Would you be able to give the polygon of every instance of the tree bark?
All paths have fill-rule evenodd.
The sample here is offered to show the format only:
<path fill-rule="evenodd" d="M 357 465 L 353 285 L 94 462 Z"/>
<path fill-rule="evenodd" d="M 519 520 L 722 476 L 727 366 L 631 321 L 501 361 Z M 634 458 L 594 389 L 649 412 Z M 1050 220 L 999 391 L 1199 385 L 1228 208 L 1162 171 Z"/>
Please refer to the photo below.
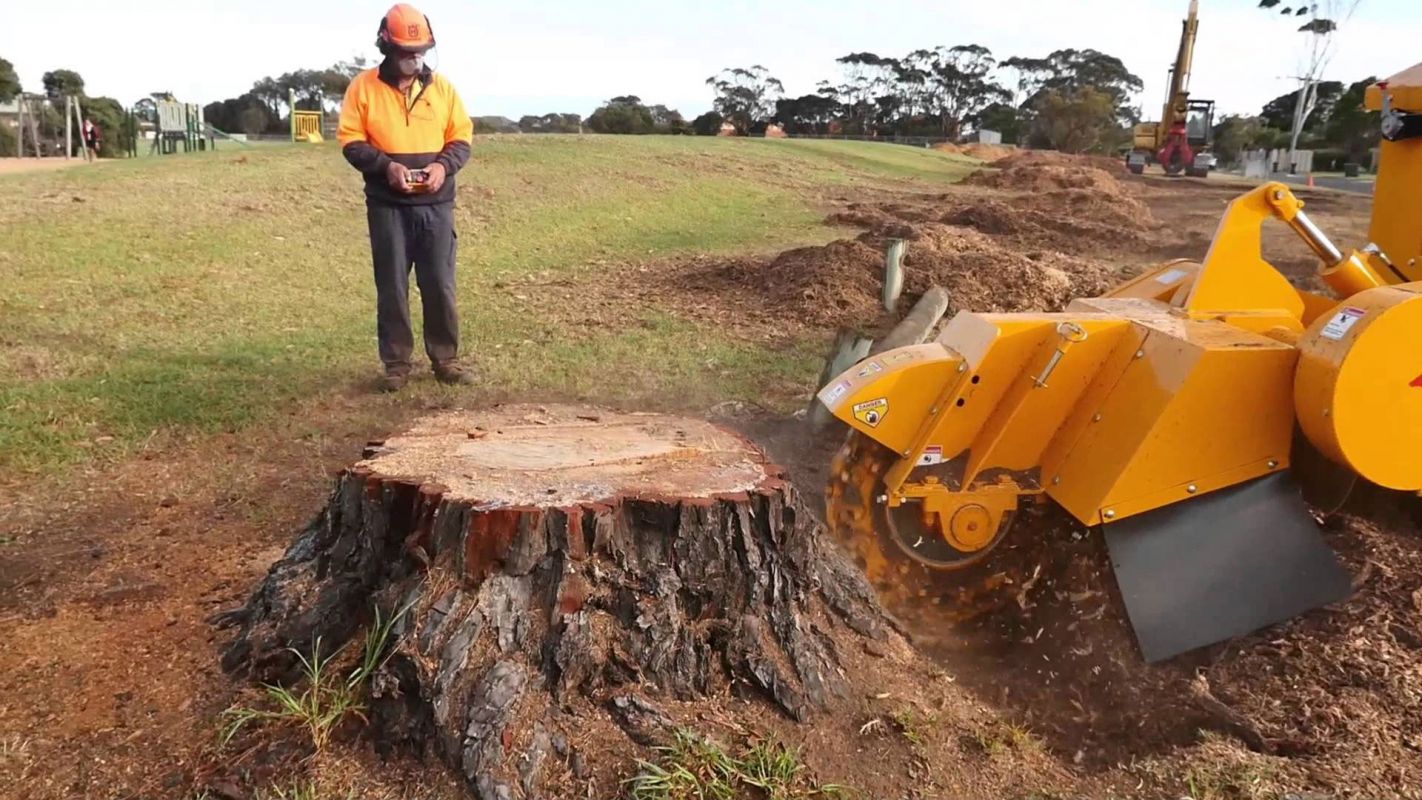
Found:
<path fill-rule="evenodd" d="M 479 414 L 452 412 L 429 419 L 404 435 L 367 448 L 367 458 L 338 476 L 327 507 L 306 527 L 242 608 L 224 617 L 240 629 L 222 657 L 224 669 L 270 681 L 294 681 L 295 649 L 308 653 L 319 635 L 325 652 L 356 637 L 377 603 L 385 614 L 408 608 L 393 628 L 389 656 L 370 683 L 370 733 L 379 747 L 432 751 L 463 775 L 478 797 L 546 796 L 571 774 L 589 769 L 569 744 L 581 727 L 609 721 L 640 745 L 657 742 L 672 724 L 658 704 L 712 698 L 730 691 L 763 699 L 796 720 L 807 720 L 845 689 L 840 655 L 872 638 L 884 646 L 905 646 L 860 574 L 837 554 L 780 469 L 745 439 L 702 421 L 571 408 L 516 407 Z"/>

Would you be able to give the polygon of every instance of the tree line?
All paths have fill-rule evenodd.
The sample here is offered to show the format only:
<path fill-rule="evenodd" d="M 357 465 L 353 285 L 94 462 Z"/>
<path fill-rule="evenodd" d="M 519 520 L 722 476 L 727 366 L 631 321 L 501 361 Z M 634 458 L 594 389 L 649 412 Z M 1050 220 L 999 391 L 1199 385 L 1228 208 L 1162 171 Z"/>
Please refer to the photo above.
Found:
<path fill-rule="evenodd" d="M 728 128 L 741 135 L 759 135 L 775 124 L 791 135 L 844 135 L 882 138 L 917 136 L 957 139 L 975 130 L 997 130 L 1005 143 L 1075 152 L 1118 152 L 1130 144 L 1130 127 L 1141 120 L 1141 110 L 1130 101 L 1143 84 L 1118 58 L 1095 50 L 1059 49 L 1040 58 L 1016 56 L 1000 60 L 987 47 L 971 44 L 915 50 L 897 58 L 859 51 L 835 59 L 837 75 L 819 82 L 814 93 L 786 97 L 783 84 L 763 66 L 727 68 L 708 78 L 714 109 L 689 121 L 675 109 L 628 94 L 611 98 L 585 118 L 575 112 L 526 115 L 515 122 L 499 117 L 476 118 L 479 132 L 651 134 L 715 135 Z M 293 96 L 296 109 L 337 111 L 351 79 L 370 64 L 358 57 L 323 69 L 302 69 L 259 79 L 243 95 L 204 106 L 205 121 L 222 131 L 252 134 L 286 134 Z M 1310 87 L 1312 110 L 1302 130 L 1300 147 L 1314 150 L 1318 168 L 1332 168 L 1346 161 L 1364 163 L 1379 139 L 1376 114 L 1362 109 L 1363 93 L 1374 77 L 1352 83 L 1325 80 Z M 1268 101 L 1257 115 L 1226 115 L 1215 124 L 1216 151 L 1225 163 L 1236 161 L 1244 149 L 1287 147 L 1298 91 Z M 56 69 L 43 74 L 43 91 L 50 101 L 39 124 L 46 129 L 63 131 L 62 105 L 65 95 L 80 96 L 82 109 L 104 130 L 103 155 L 117 154 L 127 146 L 123 106 L 113 98 L 87 98 L 82 77 L 72 70 Z M 21 85 L 11 63 L 0 58 L 0 102 L 13 101 Z M 170 92 L 154 92 L 134 105 L 139 119 L 156 120 L 156 101 L 172 98 Z M 0 125 L 0 154 L 14 152 L 14 131 Z"/>
<path fill-rule="evenodd" d="M 1312 87 L 1313 110 L 1303 123 L 1298 148 L 1314 151 L 1314 170 L 1338 170 L 1347 162 L 1368 166 L 1370 150 L 1378 146 L 1380 139 L 1380 122 L 1377 113 L 1365 109 L 1363 105 L 1366 89 L 1378 80 L 1375 75 L 1347 84 L 1337 81 L 1322 81 Z M 1265 104 L 1257 115 L 1226 115 L 1215 125 L 1215 150 L 1224 163 L 1237 163 L 1243 151 L 1257 149 L 1285 149 L 1289 147 L 1294 113 L 1299 97 L 1299 90 L 1277 96 Z"/>
<path fill-rule="evenodd" d="M 836 59 L 838 76 L 819 82 L 815 93 L 785 97 L 784 84 L 761 65 L 725 69 L 705 81 L 713 92 L 713 109 L 687 123 L 681 114 L 662 105 L 648 105 L 635 95 L 616 96 L 599 107 L 584 123 L 586 130 L 603 133 L 715 135 L 728 128 L 740 135 L 759 135 L 773 124 L 792 135 L 849 135 L 876 138 L 922 136 L 955 139 L 975 129 L 998 130 L 1005 142 L 1076 151 L 1109 149 L 1129 140 L 1129 126 L 1140 120 L 1140 112 L 1129 100 L 1143 85 L 1118 58 L 1093 50 L 1061 49 L 1042 57 L 1014 57 L 999 61 L 988 48 L 973 44 L 916 50 L 897 58 L 859 51 Z M 523 117 L 517 127 L 524 132 L 572 130 L 549 124 L 547 115 Z"/>

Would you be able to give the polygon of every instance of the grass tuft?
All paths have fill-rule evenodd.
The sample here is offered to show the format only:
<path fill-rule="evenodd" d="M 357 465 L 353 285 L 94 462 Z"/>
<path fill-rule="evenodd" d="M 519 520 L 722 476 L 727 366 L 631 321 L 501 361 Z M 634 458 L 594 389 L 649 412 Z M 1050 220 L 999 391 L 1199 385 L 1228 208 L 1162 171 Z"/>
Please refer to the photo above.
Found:
<path fill-rule="evenodd" d="M 364 720 L 365 685 L 370 678 L 389 656 L 386 647 L 393 624 L 408 610 L 408 606 L 385 620 L 377 605 L 374 622 L 367 631 L 359 663 L 343 678 L 333 667 L 345 646 L 328 655 L 321 654 L 321 638 L 317 637 L 310 656 L 291 648 L 301 664 L 302 682 L 306 688 L 300 690 L 269 684 L 264 685 L 265 696 L 273 708 L 240 706 L 227 709 L 223 714 L 229 720 L 222 733 L 221 742 L 225 745 L 242 729 L 251 723 L 270 723 L 295 725 L 306 730 L 317 752 L 325 750 L 338 726 L 350 716 Z"/>
<path fill-rule="evenodd" d="M 686 730 L 677 730 L 673 744 L 657 748 L 661 755 L 655 762 L 638 760 L 638 773 L 625 782 L 630 800 L 727 800 L 747 796 L 763 797 L 769 800 L 810 800 L 814 798 L 850 798 L 854 793 L 849 788 L 835 784 L 815 784 L 809 778 L 798 751 L 776 741 L 760 741 L 733 755 L 715 741 Z"/>

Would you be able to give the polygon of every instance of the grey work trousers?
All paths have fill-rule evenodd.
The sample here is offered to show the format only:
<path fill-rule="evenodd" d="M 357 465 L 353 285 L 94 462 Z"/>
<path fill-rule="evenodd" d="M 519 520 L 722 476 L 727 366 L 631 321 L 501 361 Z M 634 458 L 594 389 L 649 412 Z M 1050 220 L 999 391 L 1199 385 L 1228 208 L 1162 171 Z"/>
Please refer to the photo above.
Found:
<path fill-rule="evenodd" d="M 432 363 L 438 365 L 453 362 L 458 356 L 458 317 L 455 293 L 455 270 L 457 235 L 454 231 L 452 202 L 423 205 L 397 205 L 368 201 L 367 212 L 377 294 L 377 327 L 379 355 L 388 374 L 408 374 L 414 345 L 408 301 L 410 271 L 413 266 L 422 301 L 425 350 Z"/>

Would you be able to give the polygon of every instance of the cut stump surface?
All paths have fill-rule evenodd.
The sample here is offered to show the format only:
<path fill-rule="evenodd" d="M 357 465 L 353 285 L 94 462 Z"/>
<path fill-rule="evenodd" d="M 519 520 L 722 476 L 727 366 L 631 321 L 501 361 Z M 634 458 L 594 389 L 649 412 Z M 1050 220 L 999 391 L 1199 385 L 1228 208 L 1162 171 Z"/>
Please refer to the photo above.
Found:
<path fill-rule="evenodd" d="M 378 606 L 386 617 L 403 610 L 370 688 L 370 732 L 379 748 L 433 752 L 462 774 L 478 797 L 561 796 L 597 768 L 575 753 L 580 736 L 618 737 L 643 746 L 666 739 L 671 722 L 661 705 L 712 700 L 729 692 L 768 703 L 795 720 L 807 720 L 847 692 L 852 655 L 869 650 L 909 657 L 910 650 L 878 606 L 866 581 L 832 547 L 779 468 L 742 437 L 700 420 L 572 407 L 518 407 L 441 413 L 367 449 L 364 459 L 338 476 L 328 504 L 273 567 L 245 606 L 222 617 L 240 630 L 222 657 L 224 668 L 267 680 L 294 681 L 297 651 L 310 652 L 319 636 L 326 650 L 354 639 Z"/>

